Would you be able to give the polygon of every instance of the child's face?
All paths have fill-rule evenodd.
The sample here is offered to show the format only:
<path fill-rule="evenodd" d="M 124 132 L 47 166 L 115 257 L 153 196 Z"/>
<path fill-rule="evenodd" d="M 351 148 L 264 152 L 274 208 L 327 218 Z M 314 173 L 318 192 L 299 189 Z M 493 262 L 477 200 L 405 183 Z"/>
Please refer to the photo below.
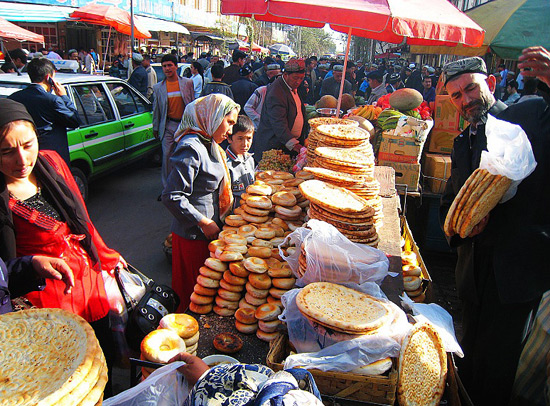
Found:
<path fill-rule="evenodd" d="M 253 137 L 253 132 L 238 132 L 234 134 L 228 140 L 231 149 L 234 153 L 238 155 L 242 155 L 246 153 L 250 148 L 252 143 Z"/>

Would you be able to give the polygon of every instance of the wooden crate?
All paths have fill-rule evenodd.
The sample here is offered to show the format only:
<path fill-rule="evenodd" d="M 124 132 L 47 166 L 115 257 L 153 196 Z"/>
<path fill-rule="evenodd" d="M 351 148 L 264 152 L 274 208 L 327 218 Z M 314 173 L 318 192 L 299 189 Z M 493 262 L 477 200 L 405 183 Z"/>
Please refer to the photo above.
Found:
<path fill-rule="evenodd" d="M 368 376 L 350 373 L 338 372 L 329 372 L 312 369 L 309 371 L 313 376 L 321 394 L 326 396 L 364 402 L 370 402 L 385 405 L 393 405 L 395 402 L 398 373 L 394 365 L 387 375 L 373 376 Z M 267 365 L 275 371 L 282 370 L 284 361 L 290 353 L 290 348 L 287 334 L 280 334 L 275 340 L 271 342 L 270 348 L 267 358 Z"/>

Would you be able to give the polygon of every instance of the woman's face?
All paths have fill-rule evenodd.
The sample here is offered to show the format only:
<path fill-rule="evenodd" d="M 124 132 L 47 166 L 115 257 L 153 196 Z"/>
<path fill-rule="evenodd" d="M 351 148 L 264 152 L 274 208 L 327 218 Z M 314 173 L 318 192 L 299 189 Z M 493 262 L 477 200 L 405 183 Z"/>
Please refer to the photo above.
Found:
<path fill-rule="evenodd" d="M 238 117 L 238 113 L 237 109 L 233 109 L 231 112 L 226 115 L 216 131 L 213 133 L 212 138 L 215 142 L 219 144 L 228 138 L 228 134 L 231 134 L 232 128 L 236 122 Z"/>
<path fill-rule="evenodd" d="M 32 172 L 37 159 L 39 147 L 37 137 L 31 122 L 21 120 L 13 122 L 12 127 L 0 143 L 0 172 L 5 176 L 14 180 L 28 178 Z"/>

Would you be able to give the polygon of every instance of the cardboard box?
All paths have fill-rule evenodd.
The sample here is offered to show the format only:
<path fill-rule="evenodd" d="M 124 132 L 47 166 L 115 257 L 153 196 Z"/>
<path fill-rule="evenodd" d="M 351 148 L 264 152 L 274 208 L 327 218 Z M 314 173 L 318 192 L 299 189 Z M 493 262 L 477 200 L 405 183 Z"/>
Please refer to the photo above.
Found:
<path fill-rule="evenodd" d="M 431 153 L 437 153 L 450 154 L 452 151 L 454 140 L 461 132 L 460 130 L 448 130 L 433 128 L 430 135 L 429 139 L 428 150 Z"/>
<path fill-rule="evenodd" d="M 446 185 L 446 182 L 451 173 L 451 160 L 450 156 L 433 154 L 426 154 L 423 169 L 423 174 L 431 191 L 439 194 L 443 193 Z"/>
<path fill-rule="evenodd" d="M 418 190 L 419 185 L 420 171 L 420 164 L 416 163 L 407 163 L 388 161 L 379 161 L 378 164 L 380 166 L 388 166 L 394 168 L 395 172 L 395 184 L 407 184 L 409 191 L 414 191 Z"/>
<path fill-rule="evenodd" d="M 433 114 L 435 123 L 434 124 L 434 128 L 448 130 L 463 130 L 468 124 L 460 115 L 454 106 L 453 106 L 449 95 L 436 95 L 435 104 L 435 110 Z"/>
<path fill-rule="evenodd" d="M 415 138 L 396 135 L 392 135 L 390 131 L 386 131 L 382 134 L 382 138 L 378 154 L 378 159 L 381 161 L 388 161 L 408 163 L 418 163 L 421 155 L 424 143 L 415 141 Z"/>

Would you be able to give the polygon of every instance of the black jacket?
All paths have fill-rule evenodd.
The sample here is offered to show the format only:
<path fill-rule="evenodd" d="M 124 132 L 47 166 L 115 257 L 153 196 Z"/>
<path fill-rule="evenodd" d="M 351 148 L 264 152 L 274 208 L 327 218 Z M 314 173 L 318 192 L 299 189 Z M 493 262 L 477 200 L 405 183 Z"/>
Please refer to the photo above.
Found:
<path fill-rule="evenodd" d="M 70 161 L 67 134 L 67 128 L 71 129 L 76 128 L 80 125 L 78 114 L 76 108 L 68 96 L 58 96 L 51 93 L 47 93 L 43 87 L 38 84 L 31 84 L 26 88 L 10 95 L 9 98 L 23 104 L 27 109 L 34 121 L 38 132 L 39 145 L 41 150 L 55 150 L 65 161 L 69 165 Z"/>
<path fill-rule="evenodd" d="M 459 253 L 457 267 L 457 282 L 459 294 L 463 299 L 475 302 L 479 300 L 476 282 L 476 273 L 480 271 L 480 267 L 490 266 L 489 271 L 494 273 L 499 295 L 503 303 L 513 303 L 526 302 L 537 299 L 544 292 L 550 288 L 550 275 L 546 252 L 550 247 L 550 106 L 547 99 L 531 100 L 508 107 L 498 101 L 489 112 L 499 119 L 520 125 L 526 133 L 531 143 L 537 165 L 535 171 L 520 183 L 515 197 L 506 202 L 498 205 L 490 212 L 488 224 L 484 231 L 476 237 L 463 239 L 454 235 L 450 240 L 450 244 L 456 247 Z M 445 217 L 454 198 L 471 173 L 479 166 L 481 151 L 487 148 L 484 126 L 479 127 L 470 153 L 469 128 L 455 138 L 452 156 L 451 176 L 447 183 L 441 203 L 440 218 L 443 224 Z"/>
<path fill-rule="evenodd" d="M 233 94 L 233 100 L 241 106 L 241 112 L 244 112 L 244 106 L 254 91 L 258 86 L 247 78 L 241 77 L 240 79 L 234 82 L 231 86 L 231 90 Z"/>

